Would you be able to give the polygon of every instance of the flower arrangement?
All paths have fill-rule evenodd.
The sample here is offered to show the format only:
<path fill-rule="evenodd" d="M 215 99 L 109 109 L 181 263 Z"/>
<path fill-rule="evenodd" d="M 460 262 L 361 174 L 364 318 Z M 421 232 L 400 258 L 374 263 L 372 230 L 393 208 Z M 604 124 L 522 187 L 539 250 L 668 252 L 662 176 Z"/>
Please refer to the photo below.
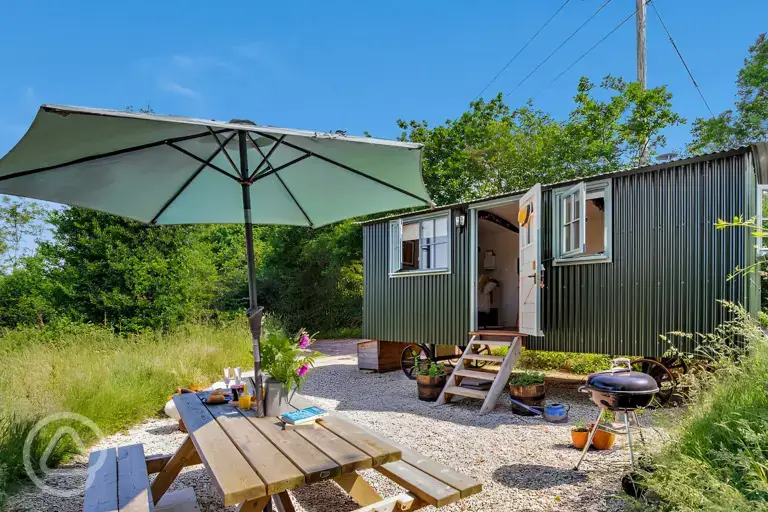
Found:
<path fill-rule="evenodd" d="M 314 351 L 309 354 L 305 352 L 314 342 L 314 335 L 309 335 L 305 329 L 301 329 L 295 336 L 289 338 L 283 330 L 268 331 L 261 343 L 262 368 L 270 377 L 280 382 L 286 391 L 298 390 L 305 381 L 308 376 L 309 371 L 314 365 L 315 358 L 319 356 L 319 352 Z"/>

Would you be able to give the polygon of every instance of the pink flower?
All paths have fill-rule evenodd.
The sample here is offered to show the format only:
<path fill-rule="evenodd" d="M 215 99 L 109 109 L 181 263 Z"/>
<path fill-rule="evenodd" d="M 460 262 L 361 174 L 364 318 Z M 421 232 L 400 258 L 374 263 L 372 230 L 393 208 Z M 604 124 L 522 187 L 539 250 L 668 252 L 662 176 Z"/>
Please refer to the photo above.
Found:
<path fill-rule="evenodd" d="M 304 364 L 297 370 L 297 374 L 300 376 L 304 376 L 307 373 L 309 369 L 309 365 L 305 364 Z"/>
<path fill-rule="evenodd" d="M 299 346 L 302 350 L 303 349 L 307 348 L 311 343 L 311 341 L 308 335 L 304 334 L 301 338 L 300 341 Z"/>

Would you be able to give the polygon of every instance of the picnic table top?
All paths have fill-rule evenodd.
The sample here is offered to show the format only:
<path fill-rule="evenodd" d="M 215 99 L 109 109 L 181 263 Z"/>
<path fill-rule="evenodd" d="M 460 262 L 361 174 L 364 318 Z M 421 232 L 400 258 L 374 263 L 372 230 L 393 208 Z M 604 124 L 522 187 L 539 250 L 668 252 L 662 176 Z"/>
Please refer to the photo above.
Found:
<path fill-rule="evenodd" d="M 174 401 L 196 450 L 222 497 L 225 505 L 231 505 L 275 494 L 321 480 L 334 479 L 353 474 L 360 469 L 375 468 L 401 459 L 402 455 L 400 448 L 352 423 L 333 416 L 326 417 L 314 425 L 285 430 L 277 418 L 258 418 L 253 410 L 242 410 L 230 404 L 205 404 L 206 393 L 190 393 L 175 396 Z"/>

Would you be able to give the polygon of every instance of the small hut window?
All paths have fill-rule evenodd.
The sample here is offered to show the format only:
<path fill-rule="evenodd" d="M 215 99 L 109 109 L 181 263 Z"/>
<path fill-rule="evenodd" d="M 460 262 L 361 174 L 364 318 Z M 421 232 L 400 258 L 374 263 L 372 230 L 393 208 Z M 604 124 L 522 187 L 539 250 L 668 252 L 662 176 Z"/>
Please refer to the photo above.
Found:
<path fill-rule="evenodd" d="M 758 199 L 757 203 L 758 213 L 758 224 L 762 233 L 768 235 L 768 185 L 758 185 Z M 758 256 L 768 256 L 768 240 L 763 240 L 763 237 L 757 237 L 757 242 Z"/>
<path fill-rule="evenodd" d="M 610 180 L 590 183 L 583 182 L 566 189 L 555 190 L 553 198 L 553 251 L 556 264 L 599 262 L 611 261 L 611 191 Z"/>
<path fill-rule="evenodd" d="M 390 275 L 399 275 L 408 273 L 441 272 L 449 271 L 449 235 L 450 215 L 448 213 L 427 218 L 398 220 L 390 222 Z"/>

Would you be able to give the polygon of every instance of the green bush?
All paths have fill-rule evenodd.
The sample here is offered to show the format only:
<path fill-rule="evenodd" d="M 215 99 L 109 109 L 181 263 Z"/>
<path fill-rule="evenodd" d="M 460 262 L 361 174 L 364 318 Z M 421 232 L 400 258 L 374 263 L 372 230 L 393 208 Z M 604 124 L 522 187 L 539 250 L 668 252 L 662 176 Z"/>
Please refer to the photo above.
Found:
<path fill-rule="evenodd" d="M 516 364 L 517 368 L 545 371 L 560 371 L 584 375 L 611 368 L 611 359 L 608 355 L 541 351 L 537 351 L 524 349 L 521 354 Z M 492 354 L 502 356 L 506 355 L 508 349 L 504 347 L 492 349 Z"/>
<path fill-rule="evenodd" d="M 41 329 L 29 328 L 7 331 L 0 337 L 0 433 L 0 496 L 10 486 L 24 477 L 21 455 L 25 437 L 39 419 L 53 413 L 66 411 L 80 414 L 94 421 L 106 435 L 122 430 L 161 411 L 168 398 L 178 386 L 207 385 L 220 376 L 224 367 L 240 366 L 246 369 L 252 365 L 250 334 L 246 321 L 240 320 L 218 325 L 188 325 L 166 334 L 149 333 L 119 336 L 112 329 L 89 325 L 67 324 Z M 73 453 L 74 444 L 60 443 L 50 459 L 53 464 Z M 33 447 L 34 460 L 39 460 L 51 432 L 43 431 L 39 441 Z M 92 442 L 87 431 L 80 432 L 75 424 L 85 443 Z"/>
<path fill-rule="evenodd" d="M 696 392 L 670 442 L 663 451 L 653 458 L 654 470 L 645 476 L 644 483 L 651 492 L 647 493 L 650 503 L 662 510 L 692 511 L 697 510 L 724 511 L 753 511 L 768 510 L 768 387 L 768 341 L 757 323 L 744 310 L 728 305 L 736 318 L 719 329 L 715 335 L 702 340 L 707 347 L 701 352 L 710 355 L 727 353 L 729 357 L 710 360 L 710 366 L 718 369 L 714 373 L 701 375 L 695 383 Z M 745 352 L 734 353 L 734 342 L 737 338 L 747 342 Z"/>
<path fill-rule="evenodd" d="M 543 373 L 531 371 L 523 371 L 521 372 L 512 372 L 508 380 L 508 384 L 512 386 L 526 386 L 542 384 L 545 382 L 545 377 Z"/>

